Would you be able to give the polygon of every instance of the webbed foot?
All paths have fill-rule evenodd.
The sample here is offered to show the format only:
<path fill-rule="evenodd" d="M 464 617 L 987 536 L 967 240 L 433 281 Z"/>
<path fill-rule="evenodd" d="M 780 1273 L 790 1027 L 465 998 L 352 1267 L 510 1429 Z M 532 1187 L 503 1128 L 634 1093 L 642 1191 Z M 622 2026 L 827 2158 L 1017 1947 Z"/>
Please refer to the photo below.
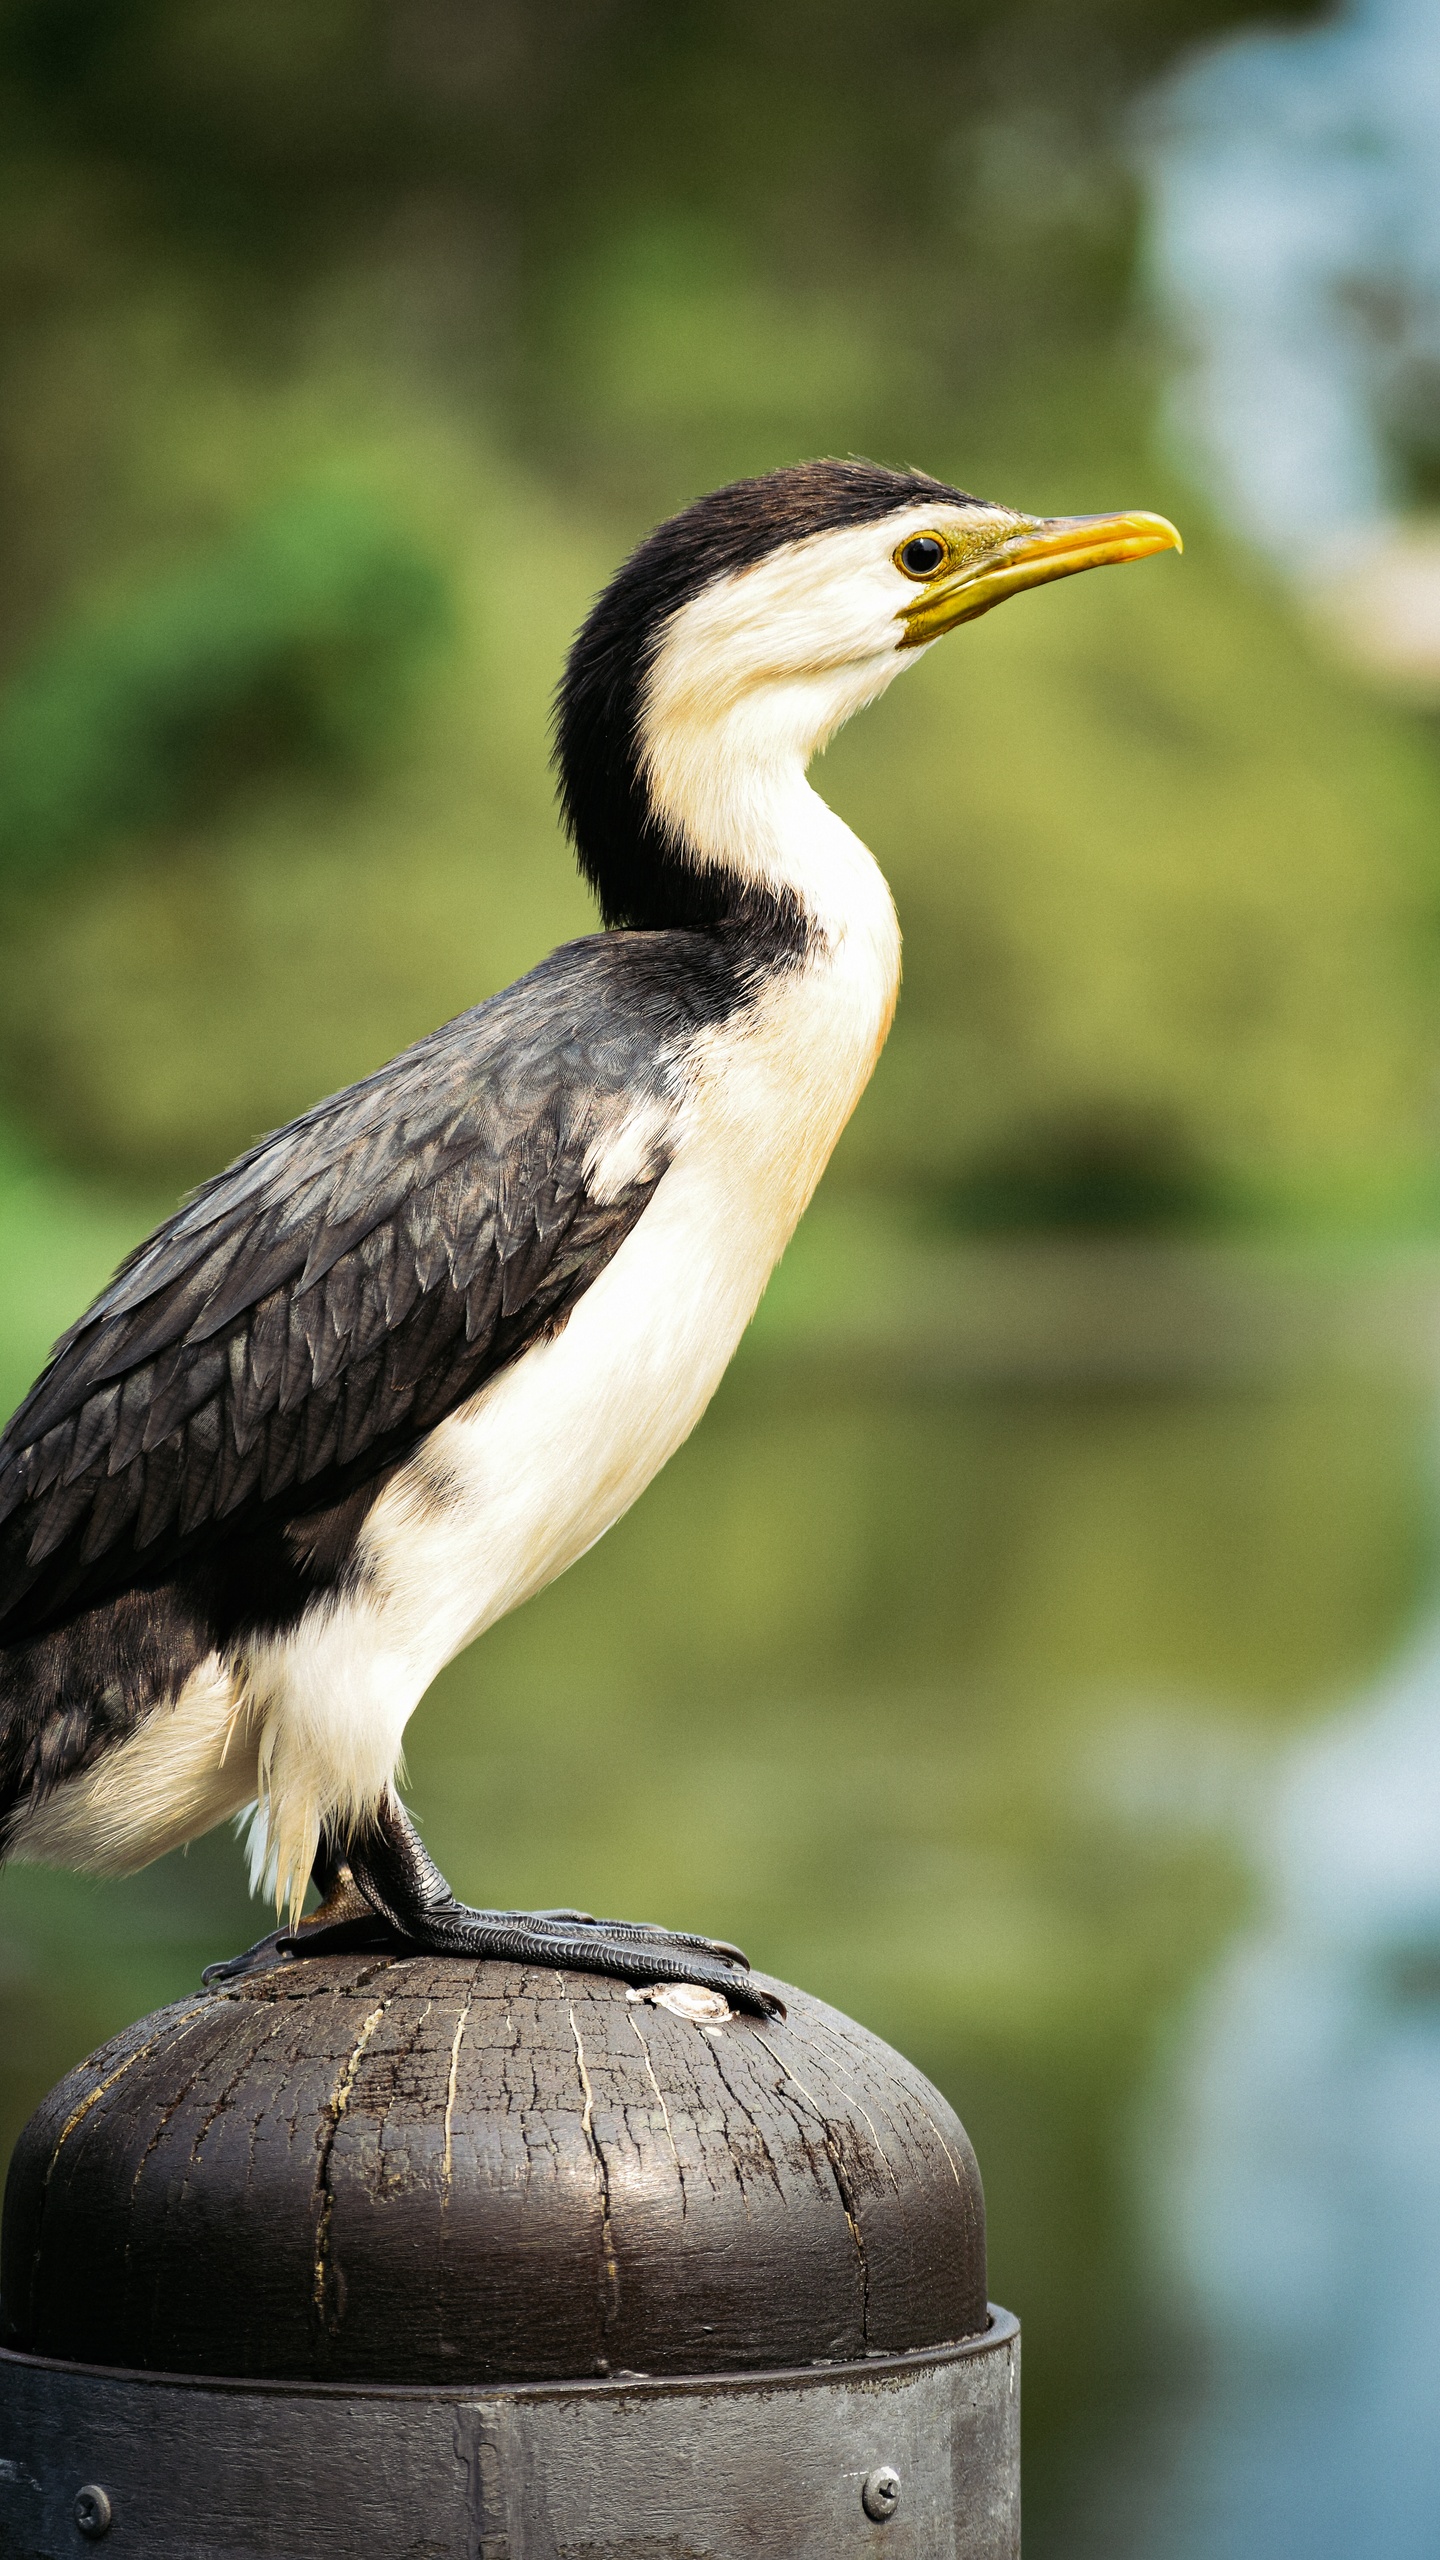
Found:
<path fill-rule="evenodd" d="M 400 1948 L 607 1974 L 647 1988 L 664 1983 L 696 1985 L 721 1994 L 732 2006 L 762 2016 L 784 2015 L 779 2001 L 751 1982 L 746 1968 L 716 1942 L 631 1924 L 569 1918 L 557 1920 L 526 1912 L 476 1910 L 451 1898 L 405 1914 L 403 1924 L 393 1923 L 393 1941 Z"/>
<path fill-rule="evenodd" d="M 347 1950 L 437 1953 L 609 1974 L 641 1987 L 688 1983 L 720 1994 L 733 2007 L 761 2017 L 784 2017 L 783 2004 L 749 1979 L 747 1957 L 730 1943 L 561 1908 L 536 1912 L 476 1909 L 459 1902 L 426 1850 L 403 1808 L 392 1798 L 368 1829 L 317 1861 L 316 1880 L 325 1898 L 309 1917 L 272 1932 L 243 1954 L 205 1969 L 206 1983 L 229 1981 L 288 1958 Z"/>

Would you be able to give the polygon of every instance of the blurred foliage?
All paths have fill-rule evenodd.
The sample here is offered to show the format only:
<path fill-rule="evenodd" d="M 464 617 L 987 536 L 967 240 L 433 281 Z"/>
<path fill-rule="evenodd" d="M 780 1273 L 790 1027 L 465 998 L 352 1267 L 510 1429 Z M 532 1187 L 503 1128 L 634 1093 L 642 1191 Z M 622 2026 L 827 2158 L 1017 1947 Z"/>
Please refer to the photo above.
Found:
<path fill-rule="evenodd" d="M 1136 205 L 1124 145 L 1129 101 L 1181 46 L 1251 13 L 1236 0 L 904 1 L 894 9 L 445 0 L 14 0 L 0 11 L 0 524 L 7 562 L 0 630 L 14 673 L 0 724 L 0 837 L 33 869 L 68 830 L 125 831 L 120 858 L 10 900 L 0 961 L 0 1086 L 51 1147 L 87 1166 L 174 1185 L 487 990 L 589 918 L 549 809 L 544 707 L 586 598 L 643 525 L 708 481 L 818 449 L 875 449 L 1037 508 L 1159 502 L 1185 520 L 1187 559 L 1033 598 L 954 642 L 839 742 L 824 784 L 882 856 L 907 926 L 907 988 L 894 1040 L 833 1177 L 878 1199 L 917 1195 L 958 1223 L 1117 1224 L 1240 1215 L 1388 1224 L 1432 1215 L 1433 925 L 1440 790 L 1431 740 L 1318 665 L 1278 598 L 1219 544 L 1147 440 L 1157 354 L 1133 305 Z M 413 686 L 399 680 L 437 561 L 454 596 L 453 641 Z M 337 581 L 319 599 L 279 535 L 308 517 Z M 377 670 L 395 679 L 386 721 L 366 708 Z M 337 713 L 367 756 L 330 753 Z"/>
<path fill-rule="evenodd" d="M 323 493 L 273 509 L 219 550 L 172 572 L 102 619 L 73 623 L 17 671 L 0 706 L 0 878 L 52 867 L 131 828 L 171 820 L 197 799 L 211 804 L 280 763 L 316 760 L 346 766 L 372 748 L 422 645 L 445 625 L 442 577 L 370 507 Z"/>

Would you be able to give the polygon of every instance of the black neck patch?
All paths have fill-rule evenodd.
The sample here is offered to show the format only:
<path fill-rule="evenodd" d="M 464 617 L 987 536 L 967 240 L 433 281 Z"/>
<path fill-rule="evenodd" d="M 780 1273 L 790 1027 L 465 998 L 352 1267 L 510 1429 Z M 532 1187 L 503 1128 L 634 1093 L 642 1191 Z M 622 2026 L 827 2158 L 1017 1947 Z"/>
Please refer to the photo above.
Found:
<path fill-rule="evenodd" d="M 597 600 L 572 647 L 556 704 L 555 737 L 562 812 L 582 872 L 597 894 L 606 925 L 641 927 L 737 925 L 778 958 L 803 946 L 807 928 L 797 900 L 748 883 L 719 865 L 700 865 L 674 831 L 655 817 L 639 766 L 639 722 L 644 681 L 671 616 L 709 584 L 807 536 L 875 520 L 926 501 L 975 505 L 975 498 L 923 474 L 895 472 L 865 461 L 820 460 L 721 487 L 658 527 L 640 544 Z"/>

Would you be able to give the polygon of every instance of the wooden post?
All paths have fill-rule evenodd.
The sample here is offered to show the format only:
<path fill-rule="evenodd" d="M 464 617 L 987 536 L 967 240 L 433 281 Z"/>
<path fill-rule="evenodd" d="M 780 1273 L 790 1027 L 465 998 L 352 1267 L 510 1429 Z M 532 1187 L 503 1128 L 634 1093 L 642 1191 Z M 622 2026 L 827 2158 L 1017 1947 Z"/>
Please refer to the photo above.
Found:
<path fill-rule="evenodd" d="M 970 2143 L 946 2102 L 901 2057 L 823 2004 L 782 1986 L 788 2021 L 765 2025 L 685 1989 L 641 1996 L 606 1978 L 437 1959 L 348 1956 L 288 1963 L 176 2004 L 128 2031 L 64 2079 L 25 2129 L 10 2168 L 0 2260 L 0 2548 L 13 2560 L 45 2560 L 90 2542 L 157 2560 L 678 2560 L 1014 2560 L 1018 2550 L 1018 2330 L 986 2305 L 983 2200 Z"/>

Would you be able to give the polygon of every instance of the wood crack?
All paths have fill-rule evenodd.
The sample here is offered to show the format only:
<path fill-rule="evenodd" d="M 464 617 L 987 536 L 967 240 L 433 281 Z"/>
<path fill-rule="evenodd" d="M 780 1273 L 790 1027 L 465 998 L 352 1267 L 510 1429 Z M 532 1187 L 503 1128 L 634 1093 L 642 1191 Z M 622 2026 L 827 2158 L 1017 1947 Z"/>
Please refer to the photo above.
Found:
<path fill-rule="evenodd" d="M 861 2284 L 861 2335 L 863 2352 L 869 2351 L 870 2274 L 863 2234 L 858 2215 L 858 2199 L 853 2190 L 839 2143 L 824 2109 L 763 2036 L 757 2034 L 757 2040 L 776 2063 L 786 2081 L 797 2090 L 818 2121 L 821 2129 L 823 2146 L 856 2253 Z"/>
<path fill-rule="evenodd" d="M 157 2036 L 133 2051 L 105 2078 L 96 2084 L 73 2110 L 61 2128 L 44 2175 L 41 2189 L 48 2189 L 62 2149 L 91 2109 L 134 2067 L 154 2054 L 163 2039 Z M 207 2004 L 200 2004 L 188 2017 L 175 2023 L 183 2025 L 202 2013 Z"/>
<path fill-rule="evenodd" d="M 865 2122 L 871 2141 L 897 2195 L 900 2191 L 899 2182 L 892 2164 L 881 2143 L 872 2118 L 861 2100 L 837 2075 L 835 2084 L 841 2095 Z M 827 2037 L 827 2042 L 833 2047 L 836 2041 L 833 2037 Z"/>
<path fill-rule="evenodd" d="M 123 2264 L 128 2274 L 132 2260 L 133 2218 L 136 2196 L 147 2165 L 174 2118 L 193 2092 L 204 2064 L 196 2066 L 170 2101 L 159 2110 L 152 2130 L 143 2148 L 130 2185 L 123 2251 Z M 227 2084 L 226 2090 L 206 2117 L 191 2146 L 191 2155 L 181 2189 L 182 2197 L 201 2142 L 213 2122 L 225 2095 L 231 2093 L 253 2058 L 248 2053 Z"/>
<path fill-rule="evenodd" d="M 600 2307 L 602 2342 L 608 2338 L 618 2314 L 619 2275 L 614 2243 L 610 2167 L 594 2127 L 594 2096 L 573 2004 L 567 2004 L 584 2102 L 581 2129 L 594 2157 L 600 2185 L 601 2207 L 602 2279 Z M 597 2371 L 609 2372 L 608 2357 L 602 2352 L 596 2359 Z"/>
<path fill-rule="evenodd" d="M 771 2183 L 777 2195 L 783 2195 L 783 2186 L 777 2165 L 762 2127 L 732 2078 L 721 2041 L 717 2039 L 712 2047 L 718 2077 L 752 2133 Z M 749 2195 L 745 2177 L 745 2162 L 732 2143 L 731 2150 L 741 2194 L 749 2211 Z"/>
<path fill-rule="evenodd" d="M 453 2163 L 453 2121 L 456 2101 L 459 2059 L 464 2035 L 474 2002 L 475 1986 L 473 1981 L 460 2012 L 451 2046 L 443 2127 L 443 2144 L 441 2182 L 442 2213 L 448 2205 L 451 2191 Z"/>
<path fill-rule="evenodd" d="M 641 2046 L 645 2059 L 645 2069 L 660 2108 L 667 2140 L 676 2170 L 680 2191 L 683 2221 L 688 2215 L 688 2200 L 685 2175 L 675 2142 L 668 2106 L 653 2069 L 649 2046 L 632 2008 L 627 2010 L 628 2022 Z"/>
<path fill-rule="evenodd" d="M 327 2107 L 316 2176 L 316 2187 L 320 2200 L 313 2267 L 313 2307 L 322 2337 L 327 2327 L 326 2302 L 330 2232 L 334 2201 L 330 2175 L 333 2149 L 365 2050 L 389 2003 L 383 2000 L 368 2015 L 350 2055 L 338 2076 Z"/>

